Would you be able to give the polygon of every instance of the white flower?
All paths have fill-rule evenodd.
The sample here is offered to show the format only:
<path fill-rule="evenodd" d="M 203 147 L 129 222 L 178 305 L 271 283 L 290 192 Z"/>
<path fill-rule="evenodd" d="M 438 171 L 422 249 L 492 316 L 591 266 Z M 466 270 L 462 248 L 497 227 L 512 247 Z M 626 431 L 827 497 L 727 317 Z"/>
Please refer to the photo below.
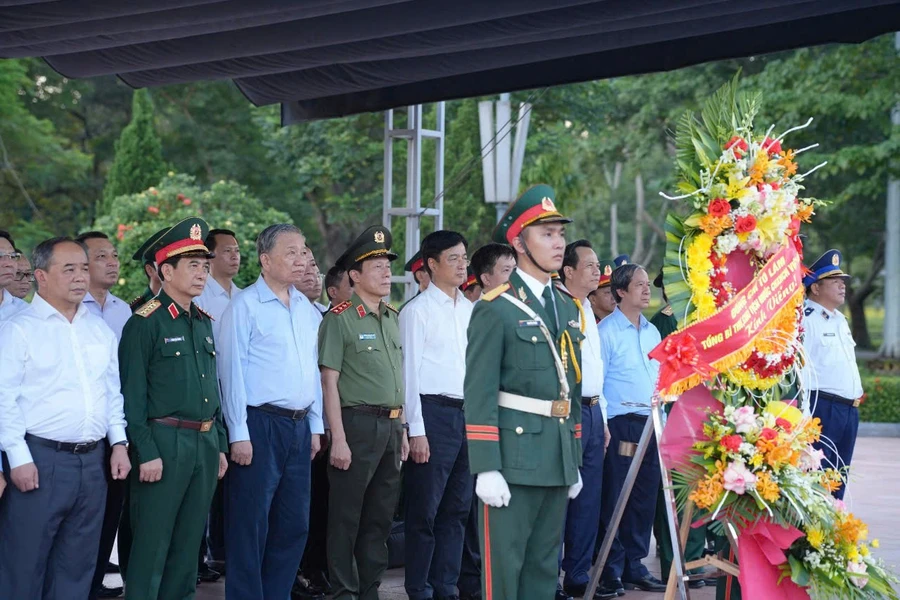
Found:
<path fill-rule="evenodd" d="M 734 410 L 728 418 L 728 421 L 734 424 L 736 432 L 740 434 L 749 432 L 756 427 L 756 416 L 753 407 L 749 406 L 743 406 Z"/>
<path fill-rule="evenodd" d="M 728 233 L 717 237 L 716 241 L 717 251 L 722 255 L 728 255 L 736 249 L 739 243 L 737 236 L 733 233 Z"/>
<path fill-rule="evenodd" d="M 822 558 L 821 554 L 817 552 L 807 552 L 806 557 L 806 561 L 810 567 L 810 568 L 815 569 L 820 565 Z"/>
<path fill-rule="evenodd" d="M 847 572 L 865 575 L 867 571 L 867 567 L 866 563 L 850 561 L 847 565 Z M 850 576 L 850 581 L 859 588 L 863 588 L 867 585 L 868 579 L 867 577 L 854 577 Z"/>
<path fill-rule="evenodd" d="M 824 459 L 824 452 L 815 448 L 812 445 L 808 445 L 801 453 L 799 466 L 803 470 L 808 472 L 820 469 L 822 460 Z"/>

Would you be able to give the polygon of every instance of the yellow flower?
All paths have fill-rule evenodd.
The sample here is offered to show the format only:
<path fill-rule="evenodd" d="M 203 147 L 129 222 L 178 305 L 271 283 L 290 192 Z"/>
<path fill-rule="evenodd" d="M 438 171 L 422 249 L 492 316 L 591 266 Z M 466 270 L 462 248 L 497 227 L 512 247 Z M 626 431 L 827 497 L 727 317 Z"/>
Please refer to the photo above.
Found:
<path fill-rule="evenodd" d="M 876 538 L 871 541 L 871 544 L 872 548 L 878 549 L 880 547 L 880 543 L 879 539 Z"/>
<path fill-rule="evenodd" d="M 849 550 L 847 554 L 848 559 L 853 562 L 859 562 L 860 558 L 860 554 L 858 550 L 854 547 Z"/>
<path fill-rule="evenodd" d="M 795 427 L 799 424 L 803 417 L 802 411 L 796 407 L 781 401 L 770 402 L 765 408 L 764 412 L 768 413 L 778 418 L 783 418 L 790 422 L 793 427 Z"/>
<path fill-rule="evenodd" d="M 763 455 L 758 452 L 749 460 L 750 465 L 756 468 L 760 467 L 763 463 L 764 459 Z"/>
<path fill-rule="evenodd" d="M 861 545 L 859 550 L 861 555 L 864 557 L 866 557 L 870 555 L 869 547 L 864 544 L 862 545 Z"/>
<path fill-rule="evenodd" d="M 728 185 L 726 191 L 727 200 L 739 200 L 749 194 L 751 190 L 746 187 L 750 181 L 750 177 L 741 178 L 737 175 L 731 173 L 728 178 Z"/>
<path fill-rule="evenodd" d="M 749 181 L 752 186 L 764 182 L 765 173 L 768 168 L 768 154 L 765 152 L 758 152 L 754 162 L 749 171 L 750 176 Z"/>
<path fill-rule="evenodd" d="M 769 502 L 774 502 L 778 500 L 780 496 L 780 489 L 776 482 L 772 480 L 770 475 L 767 471 L 763 471 L 756 474 L 757 476 L 757 491 L 763 499 Z"/>
<path fill-rule="evenodd" d="M 817 528 L 812 528 L 807 531 L 807 539 L 812 547 L 816 549 L 819 549 L 824 541 L 824 535 L 822 531 Z"/>

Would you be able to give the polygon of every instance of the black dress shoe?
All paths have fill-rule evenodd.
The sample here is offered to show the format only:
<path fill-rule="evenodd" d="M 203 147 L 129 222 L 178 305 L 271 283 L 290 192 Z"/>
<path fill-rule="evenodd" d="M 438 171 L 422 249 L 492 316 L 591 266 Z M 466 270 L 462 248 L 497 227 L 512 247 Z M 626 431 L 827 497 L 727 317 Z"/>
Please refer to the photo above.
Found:
<path fill-rule="evenodd" d="M 309 585 L 310 585 L 320 590 L 322 594 L 329 595 L 332 593 L 332 586 L 326 572 L 322 571 L 313 571 L 308 578 Z"/>
<path fill-rule="evenodd" d="M 323 590 L 301 575 L 297 575 L 291 591 L 291 600 L 325 600 L 325 594 Z"/>
<path fill-rule="evenodd" d="M 204 564 L 198 568 L 198 582 L 205 583 L 210 583 L 218 581 L 222 575 L 217 571 L 213 570 Z"/>
<path fill-rule="evenodd" d="M 221 575 L 226 575 L 226 564 L 224 560 L 207 560 L 206 565 L 211 569 L 218 572 Z"/>
<path fill-rule="evenodd" d="M 600 595 L 604 598 L 611 598 L 620 595 L 619 588 L 621 588 L 621 595 L 624 595 L 625 591 L 620 579 L 617 578 L 612 580 L 607 580 L 601 581 L 596 593 Z"/>
<path fill-rule="evenodd" d="M 102 584 L 101 587 L 93 592 L 92 596 L 96 598 L 117 598 L 122 596 L 123 592 L 123 587 L 108 587 Z"/>
<path fill-rule="evenodd" d="M 691 580 L 688 583 L 688 587 L 691 589 L 697 589 L 702 588 L 706 586 L 705 580 L 701 579 Z"/>
<path fill-rule="evenodd" d="M 482 600 L 482 596 L 481 591 L 476 591 L 478 592 L 473 592 L 469 593 L 461 592 L 460 595 L 460 600 Z"/>
<path fill-rule="evenodd" d="M 105 574 L 120 574 L 120 569 L 118 565 L 109 561 L 108 560 L 106 567 Z"/>
<path fill-rule="evenodd" d="M 619 594 L 614 590 L 608 590 L 604 591 L 599 585 L 593 597 L 593 600 L 610 600 L 614 598 L 617 598 Z M 624 595 L 624 589 L 623 592 Z"/>
<path fill-rule="evenodd" d="M 563 589 L 565 593 L 574 598 L 581 597 L 585 596 L 587 585 L 584 585 L 564 585 Z"/>
<path fill-rule="evenodd" d="M 652 592 L 665 592 L 666 588 L 666 585 L 658 579 L 649 574 L 638 580 L 624 580 L 624 586 L 626 590 L 640 589 L 640 590 Z"/>
<path fill-rule="evenodd" d="M 568 593 L 561 589 L 557 589 L 556 592 L 555 596 L 555 600 L 573 600 L 573 599 Z"/>

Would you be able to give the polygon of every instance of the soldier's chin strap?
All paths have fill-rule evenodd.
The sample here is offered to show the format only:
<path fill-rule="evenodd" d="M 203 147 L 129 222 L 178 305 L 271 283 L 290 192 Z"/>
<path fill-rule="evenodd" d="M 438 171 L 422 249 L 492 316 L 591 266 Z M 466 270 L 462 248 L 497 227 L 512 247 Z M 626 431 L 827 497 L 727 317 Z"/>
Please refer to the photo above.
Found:
<path fill-rule="evenodd" d="M 524 249 L 524 253 L 537 268 L 543 272 L 551 275 L 555 270 L 544 268 L 535 258 L 529 249 L 525 240 L 524 235 L 520 232 L 519 238 L 522 245 Z"/>

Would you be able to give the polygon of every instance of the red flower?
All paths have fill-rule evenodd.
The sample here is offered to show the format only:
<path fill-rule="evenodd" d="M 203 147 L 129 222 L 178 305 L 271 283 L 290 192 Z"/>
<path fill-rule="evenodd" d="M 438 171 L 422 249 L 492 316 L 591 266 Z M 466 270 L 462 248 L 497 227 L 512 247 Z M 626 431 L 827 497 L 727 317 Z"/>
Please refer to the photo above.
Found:
<path fill-rule="evenodd" d="M 723 437 L 720 441 L 720 445 L 727 450 L 732 452 L 736 452 L 738 451 L 743 440 L 741 436 L 736 434 L 732 434 Z"/>
<path fill-rule="evenodd" d="M 777 435 L 776 431 L 770 428 L 763 428 L 760 434 L 760 438 L 769 441 L 776 439 Z"/>
<path fill-rule="evenodd" d="M 161 211 L 160 210 L 158 207 L 154 206 L 149 206 L 147 210 L 151 213 L 153 214 L 157 214 Z"/>
<path fill-rule="evenodd" d="M 178 193 L 176 197 L 178 199 L 176 200 L 182 201 L 185 199 L 185 195 L 182 193 Z"/>
<path fill-rule="evenodd" d="M 116 235 L 117 239 L 120 241 L 122 241 L 124 239 L 125 231 L 120 229 Z"/>
<path fill-rule="evenodd" d="M 762 145 L 769 155 L 782 154 L 782 147 L 780 142 L 772 139 L 768 137 L 766 137 Z"/>
<path fill-rule="evenodd" d="M 714 217 L 722 217 L 726 216 L 730 213 L 731 207 L 728 201 L 722 198 L 717 198 L 710 201 L 708 208 L 708 214 Z"/>
<path fill-rule="evenodd" d="M 792 426 L 791 422 L 786 419 L 780 417 L 776 419 L 776 426 L 780 427 L 786 431 L 790 432 L 793 426 Z"/>
<path fill-rule="evenodd" d="M 748 148 L 748 144 L 743 139 L 738 136 L 733 136 L 729 141 L 724 147 L 726 150 L 734 148 L 734 153 L 737 158 L 741 158 Z"/>
<path fill-rule="evenodd" d="M 735 231 L 738 233 L 748 233 L 753 231 L 756 227 L 757 223 L 756 218 L 752 215 L 749 215 L 738 218 L 735 224 Z"/>

